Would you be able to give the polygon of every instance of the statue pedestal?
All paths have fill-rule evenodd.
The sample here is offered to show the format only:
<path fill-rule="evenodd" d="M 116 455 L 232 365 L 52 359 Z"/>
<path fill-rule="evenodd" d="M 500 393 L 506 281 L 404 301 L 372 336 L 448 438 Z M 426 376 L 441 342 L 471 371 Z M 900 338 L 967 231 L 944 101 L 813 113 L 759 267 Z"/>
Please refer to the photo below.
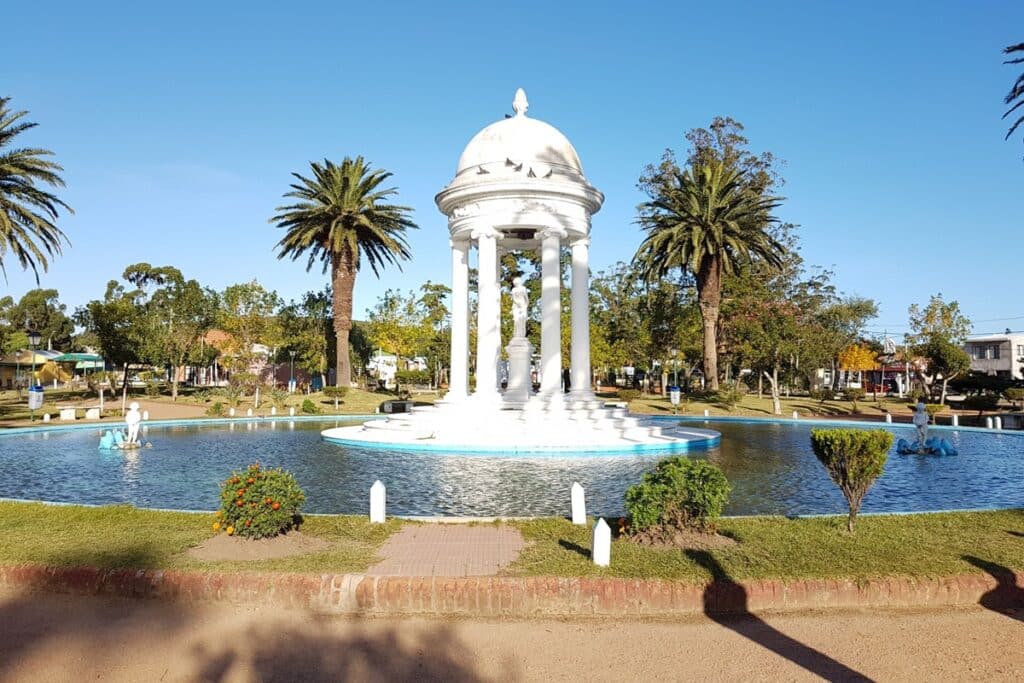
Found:
<path fill-rule="evenodd" d="M 530 370 L 533 347 L 526 338 L 513 338 L 507 346 L 506 349 L 509 360 L 509 373 L 507 386 L 504 396 L 504 403 L 509 407 L 522 408 L 530 398 L 532 386 Z"/>

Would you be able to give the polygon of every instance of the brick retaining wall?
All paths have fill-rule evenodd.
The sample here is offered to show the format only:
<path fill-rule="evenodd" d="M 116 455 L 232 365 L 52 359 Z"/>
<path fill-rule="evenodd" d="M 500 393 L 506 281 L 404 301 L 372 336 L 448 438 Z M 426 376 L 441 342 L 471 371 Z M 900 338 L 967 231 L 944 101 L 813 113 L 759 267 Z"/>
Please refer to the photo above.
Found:
<path fill-rule="evenodd" d="M 701 614 L 732 614 L 846 608 L 908 608 L 966 606 L 982 603 L 991 608 L 1024 607 L 1024 573 L 1009 574 L 999 581 L 988 575 L 966 575 L 933 579 L 888 578 L 857 582 L 848 580 L 765 580 L 741 582 L 716 582 L 703 586 L 677 582 L 603 578 L 511 577 L 398 577 L 345 574 L 306 575 L 300 574 L 200 572 L 145 570 L 113 570 L 16 565 L 0 567 L 0 587 L 31 592 L 61 592 L 201 602 L 214 601 L 305 608 L 328 614 L 399 614 L 489 616 L 681 616 Z"/>

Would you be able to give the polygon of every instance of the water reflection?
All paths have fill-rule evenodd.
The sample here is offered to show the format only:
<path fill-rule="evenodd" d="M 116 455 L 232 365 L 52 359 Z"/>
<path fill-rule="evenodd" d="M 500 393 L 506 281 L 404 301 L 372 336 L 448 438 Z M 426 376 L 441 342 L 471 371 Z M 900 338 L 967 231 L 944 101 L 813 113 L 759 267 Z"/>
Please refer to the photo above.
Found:
<path fill-rule="evenodd" d="M 605 515 L 621 515 L 624 490 L 655 464 L 658 456 L 518 457 L 396 452 L 345 447 L 321 441 L 319 431 L 346 421 L 330 420 L 313 422 L 289 420 L 279 428 L 272 420 L 264 430 L 255 421 L 238 430 L 235 424 L 151 427 L 153 448 L 130 452 L 101 453 L 97 447 L 100 431 L 88 430 L 0 437 L 0 496 L 91 503 L 127 502 L 142 506 L 211 510 L 216 507 L 218 486 L 230 470 L 242 468 L 255 461 L 293 471 L 306 491 L 308 512 L 367 513 L 369 488 L 377 478 L 388 486 L 389 511 L 398 514 L 437 515 L 566 515 L 569 510 L 569 487 L 578 480 L 587 490 L 588 511 Z M 864 511 L 895 511 L 1024 506 L 1024 436 L 1010 433 L 945 432 L 962 454 L 956 457 L 890 456 L 885 473 L 865 499 Z M 809 449 L 809 424 L 751 424 L 711 422 L 707 425 L 723 433 L 720 447 L 692 454 L 721 466 L 735 487 L 726 513 L 800 514 L 842 512 L 846 503 Z M 910 437 L 910 427 L 893 426 L 896 436 Z"/>

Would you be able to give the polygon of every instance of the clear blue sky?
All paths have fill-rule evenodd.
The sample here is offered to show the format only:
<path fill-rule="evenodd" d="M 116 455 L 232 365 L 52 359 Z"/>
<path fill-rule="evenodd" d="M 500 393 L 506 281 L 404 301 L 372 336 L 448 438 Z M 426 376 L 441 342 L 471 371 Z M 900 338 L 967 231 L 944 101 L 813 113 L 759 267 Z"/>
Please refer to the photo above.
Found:
<path fill-rule="evenodd" d="M 280 231 L 267 223 L 295 171 L 306 171 L 311 160 L 361 154 L 392 173 L 403 203 L 412 206 L 421 229 L 410 237 L 415 260 L 377 281 L 368 268 L 356 283 L 357 318 L 388 287 L 414 288 L 426 280 L 449 281 L 447 230 L 432 198 L 452 177 L 459 154 L 472 135 L 510 110 L 515 87 L 527 89 L 532 115 L 558 127 L 574 142 L 589 178 L 608 197 L 593 226 L 592 264 L 598 270 L 632 255 L 641 238 L 635 220 L 637 176 L 668 147 L 684 148 L 683 132 L 725 114 L 744 122 L 754 151 L 770 150 L 786 161 L 783 218 L 801 225 L 803 253 L 809 263 L 833 268 L 841 290 L 878 299 L 883 310 L 871 330 L 905 331 L 907 306 L 937 292 L 958 300 L 981 332 L 1024 328 L 1024 278 L 1020 266 L 1024 243 L 1024 143 L 1003 141 L 1002 98 L 1021 69 L 1002 65 L 1001 48 L 1024 39 L 1024 2 L 1005 2 L 711 3 L 582 2 L 440 3 L 227 3 L 19 3 L 6 8 L 0 90 L 40 125 L 25 142 L 52 149 L 66 169 L 66 199 L 77 213 L 61 223 L 74 243 L 41 280 L 73 308 L 101 295 L 128 263 L 172 264 L 215 289 L 255 277 L 287 298 L 323 285 L 325 277 L 273 256 Z M 8 262 L 9 280 L 0 291 L 18 297 L 35 282 Z"/>

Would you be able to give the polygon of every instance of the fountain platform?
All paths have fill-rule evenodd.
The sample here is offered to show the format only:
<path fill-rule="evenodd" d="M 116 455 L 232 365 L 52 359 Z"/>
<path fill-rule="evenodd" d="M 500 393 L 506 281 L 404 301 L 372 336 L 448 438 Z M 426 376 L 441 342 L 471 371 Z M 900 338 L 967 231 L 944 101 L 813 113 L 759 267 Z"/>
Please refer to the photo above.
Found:
<path fill-rule="evenodd" d="M 521 407 L 504 407 L 499 403 L 471 400 L 439 403 L 357 425 L 328 429 L 321 433 L 324 440 L 345 445 L 403 450 L 439 450 L 446 451 L 514 454 L 521 453 L 604 453 L 681 452 L 711 448 L 719 443 L 721 434 L 712 430 L 661 424 L 651 419 L 628 414 L 624 408 L 606 406 L 600 400 L 570 400 L 557 397 L 550 401 L 534 396 Z"/>

